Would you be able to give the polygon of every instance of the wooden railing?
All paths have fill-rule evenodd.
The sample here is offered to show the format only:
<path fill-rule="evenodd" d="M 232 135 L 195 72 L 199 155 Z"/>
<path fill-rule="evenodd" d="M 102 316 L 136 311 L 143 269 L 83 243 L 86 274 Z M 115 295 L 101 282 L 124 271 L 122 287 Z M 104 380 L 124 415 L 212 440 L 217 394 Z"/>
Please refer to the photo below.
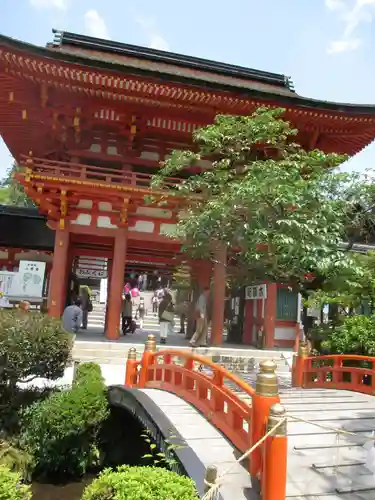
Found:
<path fill-rule="evenodd" d="M 24 174 L 29 168 L 31 176 L 42 176 L 48 178 L 53 181 L 57 178 L 62 181 L 69 182 L 69 180 L 76 181 L 88 181 L 110 185 L 127 185 L 143 189 L 150 189 L 153 175 L 149 174 L 131 171 L 121 170 L 105 167 L 106 168 L 71 162 L 64 162 L 33 157 L 29 157 L 22 155 L 22 164 Z M 167 177 L 163 183 L 161 190 L 165 187 L 177 187 L 181 180 L 180 178 Z"/>
<path fill-rule="evenodd" d="M 298 354 L 294 360 L 292 377 L 294 386 L 308 388 L 322 388 L 348 390 L 373 395 L 375 394 L 375 357 L 371 357 L 355 355 L 330 355 L 309 357 L 306 346 L 301 345 Z"/>
<path fill-rule="evenodd" d="M 257 377 L 256 390 L 221 366 L 202 356 L 196 355 L 189 351 L 175 350 L 165 350 L 156 352 L 155 336 L 149 335 L 141 361 L 137 360 L 135 349 L 129 351 L 127 363 L 125 385 L 129 387 L 161 389 L 177 395 L 195 407 L 244 454 L 264 437 L 271 420 L 270 415 L 277 404 L 277 414 L 280 411 L 276 365 L 273 361 L 263 361 L 260 365 L 260 372 Z M 259 480 L 263 500 L 285 500 L 286 482 L 287 441 L 285 426 L 283 432 L 279 430 L 267 438 L 263 444 L 255 449 L 249 458 L 248 470 L 254 480 Z M 228 381 L 235 391 L 227 386 Z M 242 398 L 238 395 L 237 391 L 242 394 Z"/>

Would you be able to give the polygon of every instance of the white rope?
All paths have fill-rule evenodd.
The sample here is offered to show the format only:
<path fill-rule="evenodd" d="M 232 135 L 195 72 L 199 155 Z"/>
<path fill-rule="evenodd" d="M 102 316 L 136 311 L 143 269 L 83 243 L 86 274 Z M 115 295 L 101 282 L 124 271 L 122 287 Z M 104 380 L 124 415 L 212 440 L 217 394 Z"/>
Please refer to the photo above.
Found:
<path fill-rule="evenodd" d="M 211 487 L 202 498 L 202 500 L 216 500 L 218 497 L 219 489 L 223 482 L 223 478 L 231 472 L 237 464 L 241 462 L 246 458 L 253 453 L 253 451 L 261 445 L 269 436 L 273 434 L 276 429 L 289 419 L 298 422 L 306 423 L 327 430 L 333 431 L 336 435 L 336 452 L 335 463 L 333 467 L 336 478 L 338 474 L 339 460 L 340 439 L 341 435 L 352 436 L 359 437 L 356 433 L 343 429 L 321 424 L 305 419 L 288 414 L 282 419 L 271 429 L 256 443 L 250 448 L 240 457 L 226 470 L 221 474 L 219 476 L 214 484 L 209 484 L 205 479 L 205 485 Z M 375 434 L 368 436 L 360 436 L 363 438 L 374 443 L 375 445 Z"/>
<path fill-rule="evenodd" d="M 283 424 L 286 420 L 286 418 L 283 418 L 273 427 L 256 443 L 250 448 L 241 456 L 225 471 L 219 476 L 214 485 L 208 485 L 212 487 L 210 489 L 202 498 L 202 500 L 214 500 L 222 483 L 222 479 L 233 470 L 236 465 L 241 462 L 250 455 L 257 448 L 271 435 L 273 434 L 275 430 Z"/>

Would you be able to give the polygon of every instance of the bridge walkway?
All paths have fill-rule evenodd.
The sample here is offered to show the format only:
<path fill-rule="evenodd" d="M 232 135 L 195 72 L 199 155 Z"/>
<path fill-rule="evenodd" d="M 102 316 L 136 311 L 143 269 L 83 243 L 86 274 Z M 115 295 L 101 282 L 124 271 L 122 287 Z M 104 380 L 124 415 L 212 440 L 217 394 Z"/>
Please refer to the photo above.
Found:
<path fill-rule="evenodd" d="M 327 389 L 308 389 L 292 387 L 291 374 L 281 373 L 279 377 L 279 387 L 280 401 L 289 416 L 287 427 L 288 443 L 288 467 L 286 497 L 301 500 L 375 500 L 375 473 L 366 467 L 368 451 L 367 447 L 372 443 L 367 439 L 375 429 L 375 396 L 350 391 Z M 251 406 L 251 398 L 228 380 L 225 385 Z M 255 389 L 256 385 L 256 373 L 246 374 L 236 373 Z M 354 435 L 339 434 L 332 429 L 348 431 Z"/>
<path fill-rule="evenodd" d="M 258 500 L 258 494 L 252 490 L 251 478 L 245 467 L 237 462 L 240 454 L 230 442 L 200 413 L 187 402 L 171 393 L 155 389 L 139 389 L 144 393 L 163 411 L 174 428 L 178 430 L 187 446 L 193 451 L 197 458 L 204 466 L 203 470 L 211 465 L 216 467 L 219 476 L 229 471 L 221 480 L 220 493 L 222 499 L 251 500 Z M 202 473 L 199 477 L 193 478 L 199 483 L 205 478 Z"/>

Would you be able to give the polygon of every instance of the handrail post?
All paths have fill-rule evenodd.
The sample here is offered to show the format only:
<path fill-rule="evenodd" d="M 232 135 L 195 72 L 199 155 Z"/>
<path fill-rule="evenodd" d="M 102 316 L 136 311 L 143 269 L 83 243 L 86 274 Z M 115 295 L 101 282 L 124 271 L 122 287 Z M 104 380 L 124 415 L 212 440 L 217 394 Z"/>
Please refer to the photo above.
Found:
<path fill-rule="evenodd" d="M 251 436 L 251 446 L 257 443 L 266 433 L 266 426 L 269 413 L 271 406 L 280 402 L 278 386 L 278 378 L 276 374 L 276 370 L 277 366 L 275 362 L 271 360 L 265 360 L 260 363 L 260 371 L 257 376 L 256 383 L 256 391 L 252 398 Z M 262 467 L 262 448 L 257 447 L 250 458 L 250 474 L 253 479 L 260 479 Z"/>
<path fill-rule="evenodd" d="M 137 378 L 136 380 L 137 373 L 137 369 L 138 363 L 136 359 L 136 350 L 134 347 L 130 348 L 128 352 L 128 356 L 126 365 L 125 382 L 125 386 L 130 387 L 137 386 Z"/>
<path fill-rule="evenodd" d="M 265 445 L 262 490 L 262 498 L 265 500 L 285 500 L 286 496 L 287 472 L 287 456 L 288 452 L 287 435 L 287 423 L 285 419 L 266 440 Z M 280 404 L 276 404 L 270 408 L 270 411 L 267 426 L 267 433 L 286 417 L 285 407 Z"/>
<path fill-rule="evenodd" d="M 149 370 L 149 366 L 152 364 L 153 356 L 156 351 L 156 340 L 154 335 L 148 335 L 147 341 L 146 341 L 144 350 L 141 362 L 141 367 L 139 376 L 138 387 L 143 388 L 145 387 L 148 380 Z"/>
<path fill-rule="evenodd" d="M 307 344 L 301 343 L 299 347 L 298 355 L 296 357 L 293 364 L 292 381 L 292 385 L 295 387 L 303 387 L 304 383 L 304 377 L 305 361 L 308 356 L 308 349 Z"/>

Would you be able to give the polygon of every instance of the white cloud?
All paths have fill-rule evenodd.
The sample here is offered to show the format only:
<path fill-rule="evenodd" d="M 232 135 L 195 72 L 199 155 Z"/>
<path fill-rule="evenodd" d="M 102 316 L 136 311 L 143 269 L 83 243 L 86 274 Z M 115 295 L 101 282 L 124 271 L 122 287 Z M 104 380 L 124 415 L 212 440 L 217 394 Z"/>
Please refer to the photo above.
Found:
<path fill-rule="evenodd" d="M 335 41 L 331 41 L 328 47 L 327 48 L 327 53 L 332 54 L 339 53 L 356 50 L 361 44 L 361 40 L 357 38 L 358 39 L 341 40 Z"/>
<path fill-rule="evenodd" d="M 345 7 L 343 0 L 325 0 L 325 4 L 328 9 L 331 10 L 337 10 L 342 8 Z"/>
<path fill-rule="evenodd" d="M 66 10 L 68 7 L 68 0 L 29 0 L 30 5 L 34 8 L 41 9 L 51 9 Z"/>
<path fill-rule="evenodd" d="M 361 39 L 352 35 L 359 29 L 360 25 L 364 23 L 371 23 L 375 13 L 375 0 L 325 0 L 326 7 L 330 10 L 337 13 L 338 17 L 344 26 L 343 36 L 341 40 L 331 42 L 327 50 L 329 54 L 348 51 L 357 49 L 361 44 Z"/>
<path fill-rule="evenodd" d="M 151 38 L 149 46 L 154 49 L 160 50 L 167 51 L 169 50 L 169 46 L 167 42 L 162 36 L 158 35 L 153 35 Z"/>
<path fill-rule="evenodd" d="M 86 34 L 95 37 L 99 38 L 106 39 L 110 38 L 108 29 L 104 20 L 99 14 L 96 10 L 89 10 L 84 14 L 85 30 Z"/>
<path fill-rule="evenodd" d="M 137 17 L 136 21 L 145 33 L 149 39 L 148 46 L 153 49 L 166 51 L 170 50 L 168 42 L 164 38 L 158 31 L 156 25 L 155 20 L 141 17 Z"/>

